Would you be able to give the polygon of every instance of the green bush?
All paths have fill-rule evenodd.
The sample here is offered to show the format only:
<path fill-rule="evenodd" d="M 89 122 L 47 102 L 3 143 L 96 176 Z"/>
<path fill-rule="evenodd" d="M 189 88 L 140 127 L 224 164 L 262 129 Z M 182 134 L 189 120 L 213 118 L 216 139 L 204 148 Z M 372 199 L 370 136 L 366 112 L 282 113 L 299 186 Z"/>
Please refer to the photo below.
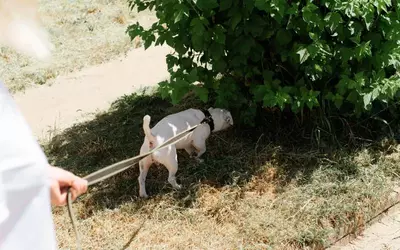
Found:
<path fill-rule="evenodd" d="M 398 69 L 400 62 L 400 22 L 400 4 L 395 0 L 325 0 L 313 1 L 267 0 L 130 0 L 130 6 L 141 11 L 148 9 L 155 11 L 159 21 L 146 30 L 137 23 L 130 26 L 127 31 L 132 39 L 138 35 L 142 38 L 147 49 L 151 44 L 160 45 L 165 43 L 175 49 L 176 53 L 166 58 L 171 77 L 169 81 L 160 83 L 164 97 L 170 96 L 175 104 L 189 91 L 194 91 L 205 103 L 211 95 L 217 106 L 235 108 L 241 111 L 242 121 L 251 123 L 258 107 L 278 107 L 282 109 L 288 108 L 295 112 L 316 107 L 326 107 L 346 110 L 358 115 L 371 109 L 373 103 L 386 103 L 394 101 L 400 85 Z"/>

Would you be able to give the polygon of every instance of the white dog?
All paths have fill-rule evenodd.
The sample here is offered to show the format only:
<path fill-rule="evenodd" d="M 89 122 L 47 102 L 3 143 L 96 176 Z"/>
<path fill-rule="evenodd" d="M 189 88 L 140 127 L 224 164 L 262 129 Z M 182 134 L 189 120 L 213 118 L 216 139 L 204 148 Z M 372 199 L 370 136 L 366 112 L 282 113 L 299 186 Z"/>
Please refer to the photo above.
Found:
<path fill-rule="evenodd" d="M 233 125 L 233 119 L 229 111 L 217 108 L 210 108 L 207 110 L 189 109 L 178 113 L 167 116 L 160 121 L 150 130 L 150 116 L 146 115 L 143 119 L 143 128 L 145 135 L 144 142 L 140 150 L 140 154 L 148 152 L 152 149 L 161 144 L 170 138 L 187 129 L 199 124 L 204 120 L 208 122 L 201 125 L 175 144 L 160 150 L 145 158 L 139 162 L 140 174 L 138 179 L 139 183 L 139 195 L 144 198 L 148 197 L 145 187 L 145 182 L 148 171 L 152 163 L 159 163 L 163 165 L 168 169 L 169 173 L 168 181 L 174 188 L 179 189 L 181 186 L 177 184 L 175 175 L 178 169 L 177 153 L 177 149 L 185 149 L 188 154 L 195 157 L 197 160 L 202 161 L 199 157 L 205 153 L 206 149 L 206 141 L 211 132 L 215 132 L 223 130 Z"/>

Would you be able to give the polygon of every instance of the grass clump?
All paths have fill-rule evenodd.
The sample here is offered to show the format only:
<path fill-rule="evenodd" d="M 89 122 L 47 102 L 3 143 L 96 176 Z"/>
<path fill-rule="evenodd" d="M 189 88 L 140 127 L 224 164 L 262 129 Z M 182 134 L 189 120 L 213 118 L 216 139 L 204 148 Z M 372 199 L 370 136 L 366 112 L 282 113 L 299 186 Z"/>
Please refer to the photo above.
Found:
<path fill-rule="evenodd" d="M 20 90 L 32 85 L 50 83 L 59 75 L 75 71 L 87 66 L 100 64 L 128 51 L 132 46 L 130 39 L 125 32 L 127 25 L 136 19 L 136 21 L 142 17 L 153 17 L 149 12 L 144 13 L 139 16 L 129 10 L 126 0 L 77 1 L 63 0 L 58 1 L 42 0 L 39 3 L 39 8 L 40 16 L 44 26 L 48 31 L 52 42 L 55 46 L 50 63 L 42 63 L 22 55 L 7 47 L 0 48 L 0 75 L 2 79 L 13 92 Z M 147 19 L 142 18 L 141 24 L 147 25 Z M 137 40 L 134 46 L 139 46 L 141 45 Z"/>
<path fill-rule="evenodd" d="M 184 187 L 180 191 L 172 190 L 167 181 L 167 169 L 155 166 L 150 169 L 146 184 L 151 198 L 147 200 L 138 199 L 137 166 L 93 187 L 74 205 L 79 218 L 79 229 L 83 236 L 84 249 L 120 249 L 129 245 L 130 249 L 160 248 L 177 249 L 323 249 L 333 240 L 347 232 L 356 233 L 373 216 L 390 202 L 387 198 L 398 181 L 400 147 L 394 142 L 372 142 L 355 147 L 343 146 L 338 149 L 322 150 L 310 142 L 308 132 L 284 115 L 271 119 L 268 115 L 259 118 L 268 126 L 252 128 L 237 126 L 227 131 L 211 135 L 208 141 L 205 162 L 199 165 L 183 152 L 178 154 L 179 168 L 177 179 Z M 173 106 L 160 98 L 158 94 L 143 94 L 125 96 L 115 102 L 109 112 L 100 114 L 93 120 L 73 127 L 54 137 L 45 147 L 48 156 L 54 164 L 68 169 L 81 176 L 85 175 L 113 163 L 138 154 L 143 140 L 142 119 L 145 114 L 151 114 L 153 124 L 166 115 L 191 107 L 201 107 L 201 103 L 190 94 L 179 106 Z M 73 247 L 74 239 L 65 207 L 54 209 L 58 241 L 62 249 Z M 132 238 L 139 227 L 139 233 Z"/>

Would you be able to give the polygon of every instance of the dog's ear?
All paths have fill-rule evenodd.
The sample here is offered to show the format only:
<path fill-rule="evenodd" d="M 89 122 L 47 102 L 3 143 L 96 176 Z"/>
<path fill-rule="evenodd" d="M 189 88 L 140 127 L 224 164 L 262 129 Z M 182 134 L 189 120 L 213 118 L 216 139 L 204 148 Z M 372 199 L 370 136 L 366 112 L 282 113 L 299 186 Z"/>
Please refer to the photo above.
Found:
<path fill-rule="evenodd" d="M 214 109 L 215 108 L 212 107 L 208 108 L 208 111 L 210 111 Z"/>
<path fill-rule="evenodd" d="M 226 123 L 231 124 L 229 125 L 233 126 L 233 119 L 230 113 L 228 112 L 224 113 L 225 117 L 224 118 Z"/>

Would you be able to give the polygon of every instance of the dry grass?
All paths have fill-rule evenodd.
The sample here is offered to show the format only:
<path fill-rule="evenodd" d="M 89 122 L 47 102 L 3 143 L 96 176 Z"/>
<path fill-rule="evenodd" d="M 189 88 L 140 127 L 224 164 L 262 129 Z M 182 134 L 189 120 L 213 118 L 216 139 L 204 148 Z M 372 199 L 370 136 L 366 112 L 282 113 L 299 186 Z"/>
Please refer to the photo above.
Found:
<path fill-rule="evenodd" d="M 55 46 L 52 62 L 48 63 L 41 63 L 20 55 L 8 48 L 0 48 L 0 74 L 1 78 L 7 85 L 14 92 L 36 84 L 40 84 L 51 83 L 57 75 L 68 73 L 82 68 L 86 66 L 100 64 L 128 51 L 130 49 L 141 44 L 136 42 L 131 43 L 129 38 L 125 31 L 129 23 L 139 18 L 136 14 L 129 11 L 128 5 L 126 0 L 78 0 L 74 1 L 68 0 L 60 0 L 56 1 L 46 0 L 40 0 L 40 12 L 44 25 L 49 32 L 51 39 Z M 141 13 L 141 17 L 150 13 Z M 141 18 L 146 22 L 146 18 Z"/>
<path fill-rule="evenodd" d="M 79 229 L 83 237 L 83 249 L 303 249 L 322 249 L 341 232 L 356 232 L 372 216 L 385 205 L 387 196 L 398 180 L 400 147 L 392 143 L 375 143 L 356 148 L 345 148 L 324 153 L 312 146 L 309 139 L 303 139 L 300 130 L 291 122 L 279 120 L 280 126 L 271 126 L 255 129 L 236 127 L 229 131 L 212 135 L 208 142 L 208 150 L 204 156 L 205 162 L 199 166 L 183 152 L 179 156 L 180 168 L 177 175 L 178 181 L 183 184 L 183 191 L 173 191 L 167 181 L 167 171 L 161 167 L 151 167 L 147 181 L 147 186 L 151 199 L 143 200 L 138 198 L 137 168 L 133 168 L 117 176 L 90 188 L 89 192 L 74 204 L 79 220 Z M 144 114 L 151 114 L 154 123 L 167 114 L 193 106 L 201 106 L 196 100 L 189 98 L 180 106 L 172 106 L 155 95 L 144 95 L 134 94 L 122 98 L 115 103 L 109 112 L 100 114 L 92 121 L 74 126 L 54 138 L 45 148 L 52 162 L 82 176 L 107 165 L 137 154 L 143 139 L 142 118 Z M 56 208 L 54 212 L 60 249 L 70 249 L 75 244 L 70 222 L 65 208 Z M 131 238 L 139 227 L 139 234 Z"/>

